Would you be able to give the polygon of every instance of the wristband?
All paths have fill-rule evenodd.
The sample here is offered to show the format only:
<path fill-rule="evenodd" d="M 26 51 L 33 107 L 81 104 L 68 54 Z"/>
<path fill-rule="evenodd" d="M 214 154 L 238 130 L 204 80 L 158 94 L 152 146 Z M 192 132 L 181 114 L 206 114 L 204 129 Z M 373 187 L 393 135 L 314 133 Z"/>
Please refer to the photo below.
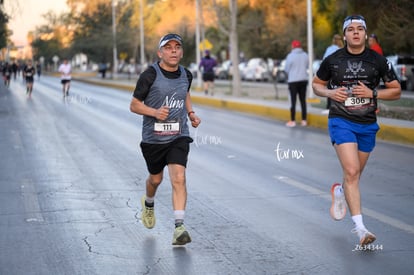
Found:
<path fill-rule="evenodd" d="M 196 113 L 194 111 L 190 111 L 189 113 L 188 111 L 188 116 L 191 116 L 189 115 Z"/>
<path fill-rule="evenodd" d="M 378 94 L 376 89 L 373 89 L 373 99 L 377 99 L 377 96 Z"/>

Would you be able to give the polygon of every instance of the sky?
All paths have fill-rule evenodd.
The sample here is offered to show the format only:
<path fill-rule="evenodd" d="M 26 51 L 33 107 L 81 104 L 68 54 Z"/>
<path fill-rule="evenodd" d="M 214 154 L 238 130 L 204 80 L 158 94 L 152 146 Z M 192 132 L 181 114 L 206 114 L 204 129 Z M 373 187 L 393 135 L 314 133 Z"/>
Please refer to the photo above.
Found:
<path fill-rule="evenodd" d="M 29 31 L 33 31 L 38 26 L 45 24 L 42 14 L 52 11 L 57 14 L 69 10 L 66 4 L 66 0 L 4 0 L 5 12 L 13 17 L 9 22 L 8 26 L 13 32 L 11 39 L 15 44 L 17 46 L 22 46 L 27 45 L 27 35 Z"/>

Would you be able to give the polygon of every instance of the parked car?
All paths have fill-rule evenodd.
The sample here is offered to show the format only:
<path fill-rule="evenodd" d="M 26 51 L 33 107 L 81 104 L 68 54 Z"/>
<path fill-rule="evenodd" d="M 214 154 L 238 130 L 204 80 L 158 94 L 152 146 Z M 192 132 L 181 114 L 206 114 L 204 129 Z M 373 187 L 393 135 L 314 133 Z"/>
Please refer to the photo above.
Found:
<path fill-rule="evenodd" d="M 253 81 L 269 81 L 271 78 L 271 74 L 269 70 L 267 62 L 263 59 L 261 58 L 251 58 L 247 63 L 243 70 L 243 79 Z"/>
<path fill-rule="evenodd" d="M 193 62 L 186 68 L 192 73 L 193 77 L 193 78 L 197 78 L 198 70 L 198 65 L 195 63 Z"/>
<path fill-rule="evenodd" d="M 414 56 L 404 55 L 394 55 L 392 56 L 387 56 L 387 58 L 392 64 L 400 81 L 403 90 L 414 91 Z"/>
<path fill-rule="evenodd" d="M 241 80 L 245 80 L 244 73 L 245 67 L 246 69 L 247 62 L 241 62 L 241 64 L 240 62 L 238 66 L 239 68 L 239 73 Z"/>
<path fill-rule="evenodd" d="M 284 59 L 280 61 L 279 61 L 273 69 L 273 78 L 278 82 L 282 83 L 286 82 L 288 77 L 286 72 L 285 70 L 285 66 L 286 60 Z"/>
<path fill-rule="evenodd" d="M 224 61 L 220 64 L 219 64 L 214 68 L 215 78 L 220 79 L 229 79 L 230 75 L 231 60 L 227 60 L 225 61 Z"/>

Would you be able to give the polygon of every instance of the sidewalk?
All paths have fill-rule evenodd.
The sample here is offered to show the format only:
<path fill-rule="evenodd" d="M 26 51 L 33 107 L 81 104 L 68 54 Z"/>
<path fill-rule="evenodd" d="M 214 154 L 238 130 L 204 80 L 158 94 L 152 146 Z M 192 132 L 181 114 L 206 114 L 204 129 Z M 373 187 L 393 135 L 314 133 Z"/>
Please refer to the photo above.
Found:
<path fill-rule="evenodd" d="M 231 95 L 231 82 L 219 81 L 215 81 L 216 86 L 214 90 L 214 96 L 206 95 L 199 89 L 192 89 L 192 103 L 243 112 L 266 117 L 282 121 L 288 121 L 290 118 L 290 104 L 288 98 L 288 90 L 286 84 L 271 85 L 262 83 L 243 82 L 241 96 L 237 97 Z M 414 122 L 409 121 L 377 117 L 381 128 L 377 135 L 378 139 L 405 144 L 414 145 Z M 91 83 L 95 85 L 106 86 L 133 92 L 136 84 L 137 75 L 129 79 L 124 75 L 118 75 L 116 79 L 107 78 L 103 79 L 96 73 L 73 74 L 73 80 Z M 322 109 L 313 107 L 308 103 L 308 126 L 327 129 L 327 115 L 322 113 Z M 300 107 L 298 103 L 297 111 L 297 117 L 300 118 Z M 196 87 L 196 82 L 194 82 L 192 87 Z"/>

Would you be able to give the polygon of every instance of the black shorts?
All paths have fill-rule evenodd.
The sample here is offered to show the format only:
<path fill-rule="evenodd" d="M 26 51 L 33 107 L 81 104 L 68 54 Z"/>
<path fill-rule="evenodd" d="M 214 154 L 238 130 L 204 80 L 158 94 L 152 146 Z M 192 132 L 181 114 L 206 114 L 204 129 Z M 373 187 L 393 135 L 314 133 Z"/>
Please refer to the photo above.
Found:
<path fill-rule="evenodd" d="M 169 143 L 163 144 L 152 144 L 141 142 L 140 146 L 144 158 L 146 162 L 149 173 L 154 175 L 159 173 L 163 171 L 164 167 L 169 164 L 178 164 L 186 167 L 188 156 L 190 146 L 188 145 L 194 140 L 189 137 L 181 137 Z"/>
<path fill-rule="evenodd" d="M 70 83 L 71 80 L 69 79 L 62 79 L 61 81 L 61 85 L 62 84 Z"/>
<path fill-rule="evenodd" d="M 203 73 L 202 77 L 203 81 L 209 81 L 213 82 L 214 80 L 214 76 L 215 78 L 214 72 L 207 72 Z"/>
<path fill-rule="evenodd" d="M 33 83 L 34 82 L 34 78 L 32 77 L 26 77 L 26 83 Z"/>

